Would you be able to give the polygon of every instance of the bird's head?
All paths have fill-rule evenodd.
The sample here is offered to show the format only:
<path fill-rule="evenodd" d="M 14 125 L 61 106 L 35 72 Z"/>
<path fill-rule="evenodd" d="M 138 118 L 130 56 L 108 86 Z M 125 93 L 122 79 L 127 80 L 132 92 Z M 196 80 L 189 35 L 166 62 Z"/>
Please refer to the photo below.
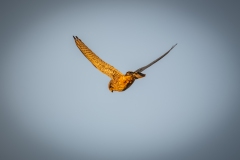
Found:
<path fill-rule="evenodd" d="M 140 72 L 135 72 L 129 71 L 127 72 L 126 72 L 125 76 L 132 76 L 136 79 L 142 78 L 145 77 L 145 74 L 144 74 Z"/>
<path fill-rule="evenodd" d="M 128 76 L 133 75 L 134 72 L 130 71 L 129 71 L 127 72 L 126 72 L 125 76 Z"/>

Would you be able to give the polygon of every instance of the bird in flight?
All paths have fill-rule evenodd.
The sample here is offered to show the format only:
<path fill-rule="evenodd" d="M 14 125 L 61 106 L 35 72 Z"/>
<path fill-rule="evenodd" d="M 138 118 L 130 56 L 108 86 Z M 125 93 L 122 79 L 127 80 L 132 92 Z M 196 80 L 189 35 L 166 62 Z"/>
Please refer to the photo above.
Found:
<path fill-rule="evenodd" d="M 136 70 L 137 71 L 127 71 L 125 75 L 115 68 L 101 59 L 84 44 L 77 36 L 73 36 L 73 37 L 75 41 L 76 45 L 82 53 L 97 69 L 111 78 L 110 83 L 109 81 L 108 87 L 111 92 L 115 91 L 122 92 L 120 91 L 124 91 L 127 89 L 133 84 L 136 79 L 139 79 L 145 77 L 145 76 L 146 75 L 141 72 L 143 71 L 152 65 L 157 62 L 169 53 L 177 44 L 176 44 L 169 49 L 166 53 L 162 55 L 158 58 L 149 64 Z"/>

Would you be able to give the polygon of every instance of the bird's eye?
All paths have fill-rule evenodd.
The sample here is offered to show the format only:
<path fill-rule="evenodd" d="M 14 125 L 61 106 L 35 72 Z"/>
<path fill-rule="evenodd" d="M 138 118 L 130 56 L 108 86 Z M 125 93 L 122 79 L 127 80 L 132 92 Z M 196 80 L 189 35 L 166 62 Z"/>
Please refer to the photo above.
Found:
<path fill-rule="evenodd" d="M 129 71 L 125 74 L 127 75 L 131 75 L 132 73 L 133 72 Z"/>

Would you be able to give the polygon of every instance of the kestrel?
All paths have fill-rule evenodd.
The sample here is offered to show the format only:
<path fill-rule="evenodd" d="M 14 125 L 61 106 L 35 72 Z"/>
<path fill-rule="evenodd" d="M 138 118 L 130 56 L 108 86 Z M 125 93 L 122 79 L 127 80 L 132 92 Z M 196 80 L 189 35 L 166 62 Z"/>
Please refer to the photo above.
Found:
<path fill-rule="evenodd" d="M 127 89 L 134 83 L 135 79 L 137 79 L 145 77 L 145 74 L 141 73 L 143 71 L 161 59 L 169 53 L 177 44 L 176 44 L 173 46 L 164 54 L 149 64 L 145 66 L 140 68 L 133 72 L 134 71 L 127 71 L 125 75 L 109 64 L 105 62 L 101 59 L 84 44 L 77 36 L 73 36 L 74 39 L 76 44 L 79 49 L 83 54 L 97 69 L 111 78 L 110 83 L 109 81 L 108 87 L 111 92 L 116 91 L 120 91 L 118 92 L 124 91 Z"/>

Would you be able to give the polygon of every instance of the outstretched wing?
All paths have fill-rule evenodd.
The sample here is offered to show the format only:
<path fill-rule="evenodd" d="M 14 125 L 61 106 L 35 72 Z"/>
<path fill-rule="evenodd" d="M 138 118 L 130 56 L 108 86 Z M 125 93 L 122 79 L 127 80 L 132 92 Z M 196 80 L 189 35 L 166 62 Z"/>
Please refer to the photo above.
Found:
<path fill-rule="evenodd" d="M 170 48 L 172 49 L 170 49 L 164 54 L 149 64 L 136 70 L 135 72 L 142 72 L 143 71 L 152 65 L 157 62 L 169 53 L 177 44 L 175 44 L 175 45 Z"/>
<path fill-rule="evenodd" d="M 73 36 L 74 39 L 76 44 L 79 49 L 88 60 L 99 70 L 103 73 L 110 77 L 112 79 L 114 79 L 119 76 L 123 75 L 122 73 L 112 66 L 105 62 L 101 59 L 85 45 L 77 36 Z"/>

